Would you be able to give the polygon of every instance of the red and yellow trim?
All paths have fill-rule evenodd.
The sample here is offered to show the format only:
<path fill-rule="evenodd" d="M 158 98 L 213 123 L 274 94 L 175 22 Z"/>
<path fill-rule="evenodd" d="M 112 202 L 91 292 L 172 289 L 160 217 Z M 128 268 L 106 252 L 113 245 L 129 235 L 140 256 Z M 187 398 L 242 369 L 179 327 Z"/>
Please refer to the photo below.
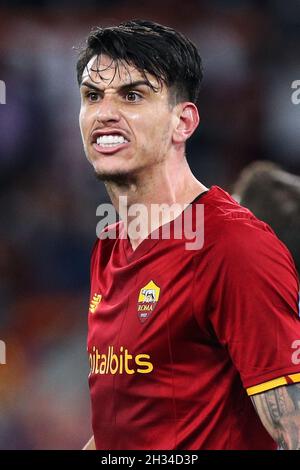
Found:
<path fill-rule="evenodd" d="M 268 390 L 270 390 L 279 386 L 281 386 L 300 382 L 300 373 L 299 373 L 294 374 L 280 377 L 248 388 L 246 389 L 247 393 L 249 396 L 264 392 Z"/>

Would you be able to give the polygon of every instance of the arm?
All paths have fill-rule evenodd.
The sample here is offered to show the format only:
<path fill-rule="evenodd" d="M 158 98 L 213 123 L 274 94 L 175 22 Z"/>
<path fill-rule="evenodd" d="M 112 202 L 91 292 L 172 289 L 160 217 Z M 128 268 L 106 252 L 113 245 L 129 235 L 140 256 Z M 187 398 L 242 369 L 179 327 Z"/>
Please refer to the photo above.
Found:
<path fill-rule="evenodd" d="M 271 436 L 278 444 L 281 449 L 292 450 L 300 450 L 300 384 L 293 384 L 282 386 L 250 397 L 258 414 L 263 424 Z"/>
<path fill-rule="evenodd" d="M 82 450 L 96 450 L 94 438 L 94 436 L 92 436 L 85 446 L 84 446 Z"/>

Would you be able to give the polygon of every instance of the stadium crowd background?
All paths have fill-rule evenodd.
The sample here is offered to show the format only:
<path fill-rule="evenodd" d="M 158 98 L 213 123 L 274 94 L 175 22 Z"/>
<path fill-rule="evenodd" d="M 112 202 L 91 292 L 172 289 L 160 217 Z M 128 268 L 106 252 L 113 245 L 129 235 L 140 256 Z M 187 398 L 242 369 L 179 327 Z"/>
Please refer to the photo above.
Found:
<path fill-rule="evenodd" d="M 19 1 L 1 1 L 0 14 L 0 79 L 6 82 L 6 105 L 0 105 L 0 339 L 6 342 L 7 365 L 0 365 L 0 449 L 79 449 L 91 434 L 89 399 L 87 383 L 88 365 L 86 354 L 86 325 L 88 306 L 89 256 L 95 237 L 96 207 L 107 199 L 103 186 L 97 182 L 84 156 L 78 126 L 79 96 L 75 74 L 76 53 L 72 47 L 80 44 L 93 26 L 115 24 L 130 18 L 147 18 L 170 25 L 189 35 L 199 47 L 204 65 L 204 81 L 199 103 L 202 121 L 198 130 L 188 145 L 187 155 L 195 174 L 205 185 L 218 184 L 230 192 L 241 170 L 253 160 L 262 159 L 278 163 L 286 170 L 300 175 L 300 105 L 291 104 L 292 82 L 300 78 L 300 2 L 296 0 L 285 2 L 278 0 L 186 0 L 182 2 L 154 0 L 150 2 L 127 0 L 43 1 L 39 3 Z"/>

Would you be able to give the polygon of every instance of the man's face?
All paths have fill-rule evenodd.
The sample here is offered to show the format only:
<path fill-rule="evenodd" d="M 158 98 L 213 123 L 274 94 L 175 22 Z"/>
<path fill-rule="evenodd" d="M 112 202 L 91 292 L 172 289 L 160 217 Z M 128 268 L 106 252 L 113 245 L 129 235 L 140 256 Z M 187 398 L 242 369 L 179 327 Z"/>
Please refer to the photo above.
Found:
<path fill-rule="evenodd" d="M 147 84 L 138 70 L 132 66 L 126 68 L 120 64 L 118 72 L 115 67 L 115 63 L 107 56 L 103 55 L 99 58 L 95 57 L 91 59 L 83 74 L 81 86 L 81 96 L 80 127 L 86 155 L 98 175 L 103 179 L 111 180 L 115 177 L 130 177 L 141 173 L 165 160 L 172 144 L 172 133 L 175 121 L 175 115 L 169 101 L 169 96 L 167 88 L 159 85 L 154 77 L 149 74 L 148 79 L 158 91 L 154 91 Z M 101 70 L 101 78 L 99 74 L 97 70 Z"/>

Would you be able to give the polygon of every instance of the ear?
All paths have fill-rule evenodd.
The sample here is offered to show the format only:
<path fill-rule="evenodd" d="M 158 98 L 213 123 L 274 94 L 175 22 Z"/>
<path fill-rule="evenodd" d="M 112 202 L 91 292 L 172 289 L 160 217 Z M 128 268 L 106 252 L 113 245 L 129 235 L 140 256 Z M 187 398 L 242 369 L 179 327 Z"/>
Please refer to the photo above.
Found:
<path fill-rule="evenodd" d="M 184 143 L 193 133 L 199 124 L 200 120 L 198 110 L 195 104 L 190 102 L 186 102 L 184 103 L 180 103 L 174 108 L 175 118 L 175 127 L 173 131 L 173 142 L 177 144 Z"/>

